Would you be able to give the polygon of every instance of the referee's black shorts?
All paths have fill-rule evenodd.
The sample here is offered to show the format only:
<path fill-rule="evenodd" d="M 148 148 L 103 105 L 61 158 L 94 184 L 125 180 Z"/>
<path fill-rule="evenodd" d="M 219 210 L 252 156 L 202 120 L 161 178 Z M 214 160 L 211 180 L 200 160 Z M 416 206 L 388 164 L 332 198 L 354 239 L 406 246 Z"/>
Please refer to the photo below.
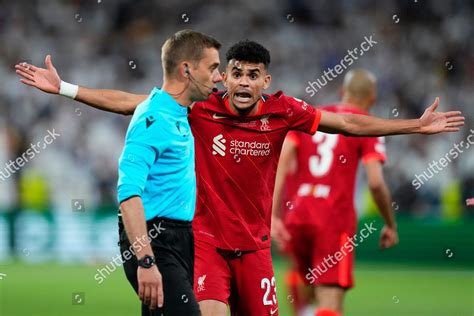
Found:
<path fill-rule="evenodd" d="M 198 304 L 193 292 L 194 242 L 191 222 L 186 222 L 160 218 L 155 218 L 147 222 L 148 229 L 148 233 L 151 239 L 151 245 L 157 264 L 157 266 L 162 276 L 163 284 L 164 302 L 163 307 L 155 310 L 150 310 L 147 305 L 142 304 L 142 316 L 201 316 Z M 129 261 L 124 256 L 124 252 L 132 250 L 133 248 L 125 232 L 120 215 L 119 217 L 119 227 L 120 247 L 125 273 L 136 293 L 138 292 L 137 268 L 138 268 L 136 256 L 132 256 L 128 255 Z"/>

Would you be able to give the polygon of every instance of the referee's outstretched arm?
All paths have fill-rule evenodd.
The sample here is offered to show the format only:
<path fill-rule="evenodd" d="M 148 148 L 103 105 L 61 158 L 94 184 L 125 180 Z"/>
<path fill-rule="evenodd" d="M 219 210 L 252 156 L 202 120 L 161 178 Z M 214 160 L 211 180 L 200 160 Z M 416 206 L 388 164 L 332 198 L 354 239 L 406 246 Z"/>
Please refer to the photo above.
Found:
<path fill-rule="evenodd" d="M 136 107 L 149 96 L 145 95 L 134 94 L 122 91 L 103 89 L 92 89 L 80 86 L 76 86 L 77 90 L 74 88 L 70 91 L 72 85 L 62 81 L 55 68 L 51 60 L 51 56 L 47 55 L 45 59 L 46 68 L 40 68 L 30 64 L 22 63 L 15 65 L 16 73 L 23 78 L 19 80 L 24 84 L 34 87 L 44 92 L 54 94 L 62 94 L 92 107 L 102 110 L 127 115 L 132 115 Z"/>

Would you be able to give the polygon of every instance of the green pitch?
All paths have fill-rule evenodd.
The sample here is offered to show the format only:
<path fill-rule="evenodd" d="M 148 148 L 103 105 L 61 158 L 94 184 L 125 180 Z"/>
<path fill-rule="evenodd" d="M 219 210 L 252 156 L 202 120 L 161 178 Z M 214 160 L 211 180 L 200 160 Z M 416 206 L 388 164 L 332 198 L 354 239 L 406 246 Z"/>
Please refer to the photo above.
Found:
<path fill-rule="evenodd" d="M 61 266 L 54 264 L 30 266 L 19 263 L 15 264 L 0 265 L 0 273 L 8 274 L 0 282 L 0 315 L 5 316 L 56 316 L 97 315 L 124 316 L 139 315 L 138 301 L 120 269 L 114 272 L 100 285 L 93 279 L 98 266 Z M 456 316 L 474 316 L 474 272 L 463 269 L 438 268 L 434 267 L 429 268 L 408 266 L 371 264 L 358 264 L 356 272 L 356 288 L 349 293 L 346 303 L 346 316 L 396 316 L 405 315 L 422 316 L 445 315 Z M 285 262 L 278 259 L 275 264 L 281 316 L 290 315 L 290 302 L 283 282 Z M 84 297 L 73 298 L 73 293 L 84 293 Z"/>

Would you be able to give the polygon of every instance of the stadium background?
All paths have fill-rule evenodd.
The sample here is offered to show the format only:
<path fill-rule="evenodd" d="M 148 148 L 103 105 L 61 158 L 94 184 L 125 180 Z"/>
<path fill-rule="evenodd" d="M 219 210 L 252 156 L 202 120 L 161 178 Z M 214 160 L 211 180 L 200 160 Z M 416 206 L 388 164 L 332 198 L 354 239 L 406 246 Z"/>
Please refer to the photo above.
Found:
<path fill-rule="evenodd" d="M 444 157 L 455 144 L 467 139 L 474 127 L 474 42 L 473 1 L 311 1 L 307 0 L 257 1 L 249 0 L 224 3 L 220 1 L 25 1 L 0 1 L 0 176 L 0 315 L 131 315 L 137 312 L 137 302 L 119 267 L 99 285 L 94 278 L 100 268 L 112 267 L 111 262 L 117 252 L 115 185 L 117 177 L 116 168 L 129 118 L 88 108 L 66 99 L 37 92 L 20 84 L 13 68 L 17 62 L 26 61 L 42 67 L 46 53 L 50 53 L 62 79 L 85 86 L 122 89 L 138 93 L 146 93 L 161 83 L 160 48 L 166 37 L 183 28 L 190 28 L 211 34 L 223 42 L 222 61 L 226 49 L 236 41 L 247 38 L 261 42 L 271 51 L 273 83 L 270 91 L 282 90 L 316 105 L 337 101 L 343 73 L 311 97 L 305 90 L 309 82 L 316 81 L 328 67 L 333 68 L 348 52 L 372 34 L 376 44 L 349 68 L 366 67 L 378 76 L 378 101 L 373 113 L 386 118 L 417 118 L 437 94 L 441 97 L 441 110 L 461 109 L 466 117 L 466 124 L 461 133 L 428 137 L 418 136 L 387 138 L 388 161 L 385 168 L 387 181 L 393 194 L 393 205 L 399 222 L 400 246 L 382 253 L 377 249 L 378 233 L 372 235 L 357 248 L 356 288 L 348 295 L 346 315 L 474 315 L 474 207 L 466 206 L 465 199 L 474 197 L 474 157 L 472 148 L 465 149 L 449 164 L 416 190 L 411 183 L 416 176 L 428 171 L 430 161 Z M 53 130 L 61 135 L 17 171 L 8 175 L 5 166 Z M 286 259 L 274 253 L 281 315 L 288 315 L 292 297 L 287 295 L 283 281 Z M 377 216 L 361 175 L 356 199 L 362 224 Z M 377 218 L 376 227 L 383 225 Z"/>

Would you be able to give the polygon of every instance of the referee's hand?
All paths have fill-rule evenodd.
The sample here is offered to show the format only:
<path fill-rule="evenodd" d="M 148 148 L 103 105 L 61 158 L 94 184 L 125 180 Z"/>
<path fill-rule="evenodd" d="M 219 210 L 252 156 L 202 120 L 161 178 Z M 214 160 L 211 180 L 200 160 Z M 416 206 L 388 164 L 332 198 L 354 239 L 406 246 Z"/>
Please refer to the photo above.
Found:
<path fill-rule="evenodd" d="M 47 68 L 40 68 L 30 64 L 24 63 L 20 63 L 15 65 L 16 73 L 23 78 L 20 81 L 24 84 L 34 87 L 45 92 L 54 94 L 58 94 L 59 92 L 61 80 L 58 74 L 56 69 L 53 65 L 51 60 L 51 56 L 47 55 L 45 59 L 45 64 Z"/>
<path fill-rule="evenodd" d="M 138 267 L 137 273 L 138 281 L 138 291 L 140 299 L 144 304 L 148 305 L 151 310 L 155 309 L 158 307 L 162 308 L 164 298 L 162 282 L 162 277 L 156 265 L 155 265 L 148 269 Z"/>

